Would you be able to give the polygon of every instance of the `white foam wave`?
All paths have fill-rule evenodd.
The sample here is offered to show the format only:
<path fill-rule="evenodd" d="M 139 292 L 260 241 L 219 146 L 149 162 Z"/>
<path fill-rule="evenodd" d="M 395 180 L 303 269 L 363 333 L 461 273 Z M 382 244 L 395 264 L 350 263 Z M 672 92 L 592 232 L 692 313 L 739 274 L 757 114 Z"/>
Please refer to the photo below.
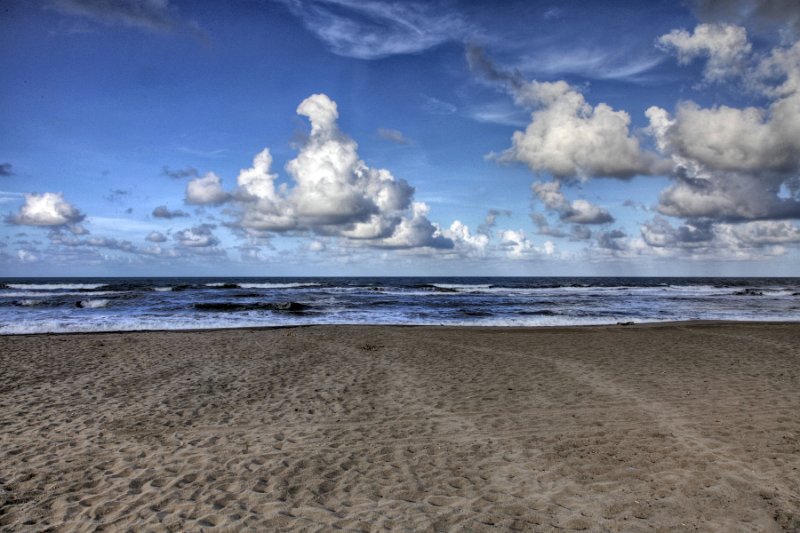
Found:
<path fill-rule="evenodd" d="M 82 289 L 91 290 L 107 286 L 107 284 L 7 284 L 6 286 L 11 289 L 24 290 L 77 290 Z"/>
<path fill-rule="evenodd" d="M 98 308 L 102 308 L 107 306 L 110 300 L 106 299 L 96 299 L 94 300 L 84 300 L 80 302 L 80 307 L 83 308 L 93 309 Z"/>
<path fill-rule="evenodd" d="M 492 284 L 453 284 L 435 283 L 431 285 L 438 288 L 446 289 L 463 290 L 475 290 L 488 289 L 492 288 Z"/>
<path fill-rule="evenodd" d="M 309 287 L 320 286 L 320 284 L 312 282 L 304 283 L 300 282 L 298 283 L 238 283 L 239 286 L 244 289 L 277 289 L 292 288 Z"/>
<path fill-rule="evenodd" d="M 174 289 L 171 287 L 154 287 L 153 290 L 157 292 L 170 292 Z"/>
<path fill-rule="evenodd" d="M 18 305 L 29 307 L 36 306 L 42 304 L 43 302 L 42 300 L 28 299 L 24 299 L 17 302 Z"/>
<path fill-rule="evenodd" d="M 244 317 L 240 316 L 224 318 L 216 315 L 206 320 L 191 316 L 171 317 L 100 317 L 90 320 L 63 317 L 50 319 L 20 320 L 0 324 L 0 334 L 66 333 L 71 332 L 123 331 L 181 330 L 192 329 L 217 329 L 324 324 L 359 324 L 442 326 L 502 327 L 533 327 L 613 325 L 619 322 L 649 323 L 699 319 L 699 317 L 678 316 L 668 319 L 545 316 L 531 317 L 488 317 L 475 320 L 445 320 L 414 318 L 401 314 L 378 317 L 366 314 L 362 315 L 352 314 L 346 317 L 335 315 L 324 318 L 318 316 L 312 319 L 300 319 L 296 317 L 271 315 L 267 318 Z M 797 314 L 764 316 L 754 314 L 712 315 L 701 317 L 706 320 L 736 320 L 752 322 L 767 321 L 799 321 Z"/>
<path fill-rule="evenodd" d="M 33 297 L 40 298 L 70 296 L 87 296 L 88 294 L 84 292 L 47 292 L 33 291 L 11 292 L 4 292 L 0 291 L 0 297 L 5 298 L 22 298 Z M 90 293 L 93 296 L 114 295 L 124 293 L 120 291 L 98 291 Z"/>

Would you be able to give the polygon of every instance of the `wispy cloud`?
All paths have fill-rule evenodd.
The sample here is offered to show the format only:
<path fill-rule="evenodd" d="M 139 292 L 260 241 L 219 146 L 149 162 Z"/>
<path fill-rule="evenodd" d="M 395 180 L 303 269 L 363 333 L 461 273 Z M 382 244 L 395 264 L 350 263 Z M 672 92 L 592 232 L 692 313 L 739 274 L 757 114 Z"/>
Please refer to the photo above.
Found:
<path fill-rule="evenodd" d="M 428 95 L 422 94 L 422 110 L 431 114 L 442 115 L 455 114 L 458 110 L 457 106 L 451 103 Z"/>
<path fill-rule="evenodd" d="M 119 232 L 142 233 L 160 229 L 161 225 L 154 223 L 128 218 L 89 216 L 86 221 L 93 229 L 104 230 L 111 232 Z"/>
<path fill-rule="evenodd" d="M 189 166 L 185 168 L 181 169 L 172 169 L 165 165 L 162 169 L 162 175 L 175 179 L 180 179 L 188 177 L 198 177 L 199 173 L 197 169 L 193 167 Z"/>
<path fill-rule="evenodd" d="M 411 141 L 400 131 L 395 129 L 383 128 L 378 128 L 377 132 L 378 136 L 393 143 L 397 144 L 404 145 L 410 144 Z"/>
<path fill-rule="evenodd" d="M 24 193 L 7 191 L 0 191 L 0 203 L 6 203 L 17 202 L 23 200 L 25 196 Z"/>
<path fill-rule="evenodd" d="M 215 158 L 224 156 L 228 151 L 227 149 L 218 149 L 206 150 L 198 149 L 190 147 L 182 146 L 178 146 L 175 150 L 192 155 L 211 158 Z"/>
<path fill-rule="evenodd" d="M 449 41 L 461 41 L 474 30 L 459 13 L 442 9 L 434 2 L 406 2 L 339 0 L 282 0 L 292 13 L 301 19 L 304 25 L 321 40 L 328 45 L 333 53 L 343 56 L 371 60 L 398 54 L 418 53 Z"/>
<path fill-rule="evenodd" d="M 641 81 L 646 80 L 646 74 L 660 64 L 664 59 L 663 55 L 651 50 L 637 55 L 627 50 L 612 50 L 581 48 L 566 50 L 562 46 L 537 50 L 535 54 L 525 56 L 519 61 L 517 68 L 524 73 L 533 77 L 540 76 L 552 76 L 575 75 L 591 79 Z"/>
<path fill-rule="evenodd" d="M 464 111 L 464 115 L 471 119 L 484 123 L 489 123 L 505 125 L 517 127 L 524 127 L 530 122 L 530 114 L 504 100 L 501 101 L 494 101 L 473 106 Z"/>
<path fill-rule="evenodd" d="M 166 33 L 175 32 L 185 32 L 202 41 L 206 41 L 209 37 L 196 21 L 183 19 L 178 16 L 177 8 L 171 5 L 168 0 L 51 0 L 47 6 L 65 15 L 72 16 L 110 26 L 124 26 L 154 32 Z"/>
<path fill-rule="evenodd" d="M 108 194 L 104 195 L 104 199 L 112 203 L 121 201 L 124 198 L 130 195 L 132 191 L 125 189 L 110 189 Z"/>

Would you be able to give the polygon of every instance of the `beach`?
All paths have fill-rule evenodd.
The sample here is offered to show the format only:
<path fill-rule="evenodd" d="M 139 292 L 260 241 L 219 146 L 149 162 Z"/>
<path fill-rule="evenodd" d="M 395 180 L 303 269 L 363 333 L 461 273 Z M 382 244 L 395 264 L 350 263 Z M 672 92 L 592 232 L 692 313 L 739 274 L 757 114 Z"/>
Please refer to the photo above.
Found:
<path fill-rule="evenodd" d="M 281 328 L 0 336 L 0 531 L 203 531 L 565 531 L 800 531 L 800 323 L 685 323 L 536 328 L 359 326 L 314 326 Z"/>

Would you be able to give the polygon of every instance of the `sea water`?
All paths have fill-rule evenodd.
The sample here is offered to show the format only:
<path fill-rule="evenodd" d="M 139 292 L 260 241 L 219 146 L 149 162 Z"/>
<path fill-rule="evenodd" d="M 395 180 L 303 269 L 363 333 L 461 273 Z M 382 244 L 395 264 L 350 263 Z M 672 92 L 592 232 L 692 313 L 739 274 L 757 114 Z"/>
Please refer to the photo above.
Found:
<path fill-rule="evenodd" d="M 800 321 L 800 278 L 559 278 L 547 277 L 505 278 L 348 278 L 314 278 L 0 278 L 0 334 L 249 327 L 318 324 L 363 324 L 525 326 L 579 325 L 699 320 Z"/>

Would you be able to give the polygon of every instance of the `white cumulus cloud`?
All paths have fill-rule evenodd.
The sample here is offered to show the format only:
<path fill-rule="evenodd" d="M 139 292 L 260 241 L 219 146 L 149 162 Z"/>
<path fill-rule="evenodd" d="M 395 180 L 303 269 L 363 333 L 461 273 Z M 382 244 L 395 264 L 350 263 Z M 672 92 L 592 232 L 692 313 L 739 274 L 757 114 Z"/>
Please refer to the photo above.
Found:
<path fill-rule="evenodd" d="M 667 215 L 688 218 L 706 217 L 721 220 L 746 220 L 800 218 L 800 199 L 793 184 L 800 172 L 800 42 L 788 47 L 778 47 L 762 59 L 748 74 L 770 102 L 768 106 L 738 108 L 727 106 L 702 107 L 693 102 L 681 102 L 673 116 L 663 108 L 651 107 L 646 113 L 650 121 L 650 128 L 659 148 L 673 162 L 675 183 L 660 194 L 659 212 Z M 795 191 L 788 196 L 781 196 L 782 187 Z"/>
<path fill-rule="evenodd" d="M 188 205 L 219 205 L 228 201 L 230 195 L 223 190 L 221 178 L 212 172 L 208 172 L 205 176 L 193 179 L 187 183 L 185 201 Z"/>
<path fill-rule="evenodd" d="M 720 81 L 727 78 L 738 75 L 742 72 L 746 60 L 752 48 L 748 40 L 745 28 L 731 24 L 713 23 L 697 25 L 691 34 L 684 29 L 676 29 L 660 37 L 657 41 L 659 47 L 668 51 L 674 51 L 677 55 L 679 63 L 686 64 L 699 57 L 707 58 L 704 70 L 704 77 L 709 81 Z"/>
<path fill-rule="evenodd" d="M 468 48 L 467 58 L 472 70 L 483 78 L 501 87 L 511 94 L 518 105 L 532 110 L 531 120 L 524 131 L 516 131 L 512 138 L 512 146 L 499 156 L 500 161 L 525 163 L 536 173 L 547 173 L 559 179 L 571 178 L 608 177 L 627 179 L 639 174 L 651 174 L 657 162 L 654 156 L 641 148 L 639 141 L 630 131 L 631 118 L 626 111 L 614 109 L 605 103 L 590 105 L 579 90 L 564 81 L 545 82 L 524 80 L 518 72 L 508 72 L 497 67 L 480 48 Z"/>
<path fill-rule="evenodd" d="M 234 195 L 239 210 L 238 227 L 251 232 L 307 232 L 364 241 L 371 246 L 394 248 L 422 247 L 445 248 L 454 246 L 427 217 L 428 208 L 423 204 L 412 204 L 414 189 L 404 180 L 395 178 L 389 170 L 370 167 L 358 156 L 358 144 L 338 128 L 338 106 L 325 94 L 315 94 L 301 102 L 297 109 L 299 115 L 307 117 L 311 125 L 310 135 L 295 158 L 289 161 L 285 167 L 292 184 L 275 185 L 279 175 L 271 170 L 273 161 L 269 150 L 265 149 L 255 157 L 252 167 L 241 171 L 237 180 L 238 189 Z"/>
<path fill-rule="evenodd" d="M 9 222 L 19 225 L 42 226 L 64 226 L 81 222 L 86 216 L 64 199 L 62 193 L 45 192 L 41 194 L 33 193 L 25 195 L 25 202 L 18 212 L 8 218 Z"/>

